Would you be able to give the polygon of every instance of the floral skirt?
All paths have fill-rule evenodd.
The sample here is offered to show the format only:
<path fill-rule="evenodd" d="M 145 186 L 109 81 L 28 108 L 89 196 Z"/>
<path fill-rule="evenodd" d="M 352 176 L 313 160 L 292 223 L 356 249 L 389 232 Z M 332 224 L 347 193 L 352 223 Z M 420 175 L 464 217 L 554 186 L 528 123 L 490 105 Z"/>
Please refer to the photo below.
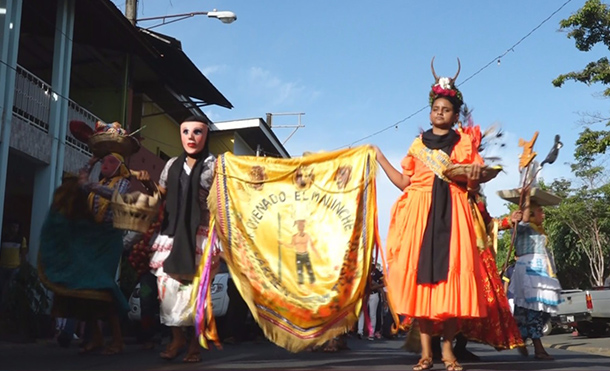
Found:
<path fill-rule="evenodd" d="M 512 313 L 503 285 L 503 283 L 499 275 L 493 254 L 489 247 L 481 253 L 481 258 L 483 274 L 483 286 L 487 307 L 487 317 L 474 319 L 464 319 L 460 321 L 459 330 L 470 340 L 479 342 L 493 346 L 496 350 L 511 349 L 525 345 L 524 344 Z"/>
<path fill-rule="evenodd" d="M 525 308 L 517 306 L 514 307 L 514 316 L 517 323 L 523 339 L 531 338 L 532 339 L 540 339 L 543 335 L 543 329 L 544 325 L 550 318 L 550 314 L 545 312 Z"/>
<path fill-rule="evenodd" d="M 187 280 L 174 277 L 165 273 L 163 269 L 163 263 L 170 253 L 173 245 L 173 237 L 165 235 L 159 235 L 155 240 L 151 249 L 154 252 L 150 262 L 151 272 L 157 277 L 158 295 L 160 303 L 160 322 L 167 326 L 173 327 L 194 326 L 193 306 L 191 306 L 192 278 Z M 198 265 L 202 255 L 204 246 L 207 241 L 207 227 L 200 226 L 197 232 L 196 243 L 196 250 L 195 263 Z"/>

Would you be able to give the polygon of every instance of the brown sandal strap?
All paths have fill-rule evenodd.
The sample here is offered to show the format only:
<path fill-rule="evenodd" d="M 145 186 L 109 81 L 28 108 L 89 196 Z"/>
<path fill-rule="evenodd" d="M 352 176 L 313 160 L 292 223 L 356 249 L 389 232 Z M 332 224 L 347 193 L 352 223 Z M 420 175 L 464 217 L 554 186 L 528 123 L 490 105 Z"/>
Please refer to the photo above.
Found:
<path fill-rule="evenodd" d="M 432 358 L 423 358 L 419 360 L 417 364 L 413 366 L 413 370 L 415 371 L 428 370 L 432 368 L 433 367 L 433 363 Z"/>
<path fill-rule="evenodd" d="M 457 359 L 452 361 L 447 361 L 443 360 L 445 367 L 447 371 L 463 371 L 464 369 L 462 365 L 458 363 Z"/>

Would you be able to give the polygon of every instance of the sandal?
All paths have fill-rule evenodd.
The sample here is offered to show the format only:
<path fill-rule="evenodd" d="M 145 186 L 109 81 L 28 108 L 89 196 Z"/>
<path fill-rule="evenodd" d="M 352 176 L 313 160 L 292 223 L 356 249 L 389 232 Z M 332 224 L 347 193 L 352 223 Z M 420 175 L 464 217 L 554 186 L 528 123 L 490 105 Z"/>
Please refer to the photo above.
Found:
<path fill-rule="evenodd" d="M 428 370 L 432 368 L 433 367 L 433 363 L 432 358 L 423 358 L 418 361 L 418 362 L 419 363 L 412 367 L 414 371 Z"/>
<path fill-rule="evenodd" d="M 442 361 L 444 362 L 445 368 L 448 371 L 462 371 L 464 370 L 463 366 L 458 363 L 457 359 L 456 359 L 452 361 L 447 361 L 443 359 Z"/>

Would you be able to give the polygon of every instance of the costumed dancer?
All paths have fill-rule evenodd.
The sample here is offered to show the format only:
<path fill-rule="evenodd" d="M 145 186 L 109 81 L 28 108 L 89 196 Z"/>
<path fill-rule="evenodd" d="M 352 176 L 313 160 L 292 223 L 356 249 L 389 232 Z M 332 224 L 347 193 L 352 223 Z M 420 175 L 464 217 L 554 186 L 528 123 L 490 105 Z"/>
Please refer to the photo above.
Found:
<path fill-rule="evenodd" d="M 523 210 L 518 210 L 513 213 L 511 219 L 512 223 L 517 223 L 515 243 L 515 254 L 517 259 L 510 283 L 509 289 L 514 295 L 514 316 L 521 332 L 523 339 L 531 338 L 534 346 L 535 358 L 543 360 L 553 360 L 552 356 L 547 353 L 541 341 L 543 327 L 553 314 L 557 313 L 560 298 L 561 286 L 555 274 L 556 270 L 553 257 L 548 248 L 548 238 L 542 225 L 545 215 L 541 206 L 535 201 L 531 200 L 527 189 Z"/>
<path fill-rule="evenodd" d="M 377 148 L 377 160 L 389 178 L 403 193 L 393 206 L 387 241 L 389 272 L 387 279 L 388 293 L 397 313 L 418 319 L 421 332 L 422 355 L 414 370 L 424 370 L 433 368 L 431 340 L 433 321 L 443 322 L 443 361 L 447 370 L 462 370 L 453 353 L 452 342 L 456 333 L 458 318 L 477 318 L 486 316 L 480 268 L 480 258 L 477 249 L 472 212 L 468 200 L 468 192 L 478 190 L 481 167 L 483 160 L 469 137 L 454 130 L 454 126 L 458 121 L 463 100 L 461 92 L 453 85 L 460 71 L 452 78 L 438 78 L 432 68 L 435 81 L 429 96 L 431 106 L 430 117 L 432 128 L 416 138 L 402 162 L 402 171 L 397 171 Z M 458 184 L 451 181 L 442 174 L 448 165 L 455 164 L 471 164 L 467 184 Z"/>
<path fill-rule="evenodd" d="M 122 352 L 123 346 L 119 317 L 128 311 L 127 301 L 118 286 L 115 279 L 119 263 L 123 250 L 122 231 L 113 227 L 110 200 L 114 192 L 125 194 L 129 187 L 130 172 L 125 164 L 123 155 L 119 153 L 107 154 L 101 161 L 100 182 L 89 182 L 89 175 L 94 164 L 100 160 L 93 156 L 79 174 L 78 178 L 69 176 L 56 191 L 50 211 L 41 231 L 39 270 L 42 282 L 54 292 L 53 311 L 54 316 L 86 320 L 91 336 L 90 340 L 82 347 L 81 352 L 89 352 L 103 348 L 103 338 L 97 319 L 108 318 L 111 324 L 112 342 L 102 350 L 102 354 L 117 354 Z"/>
<path fill-rule="evenodd" d="M 154 243 L 152 249 L 154 253 L 151 259 L 150 266 L 157 279 L 160 304 L 160 322 L 171 328 L 172 340 L 160 355 L 164 359 L 175 359 L 186 345 L 187 341 L 183 328 L 189 328 L 191 338 L 184 362 L 201 362 L 200 347 L 193 330 L 194 322 L 193 310 L 190 301 L 193 288 L 192 282 L 198 267 L 208 235 L 209 213 L 207 205 L 207 197 L 213 180 L 215 159 L 209 152 L 208 147 L 209 140 L 207 118 L 192 116 L 180 124 L 181 139 L 184 151 L 180 156 L 172 158 L 166 163 L 159 180 L 159 191 L 166 201 L 161 231 Z"/>
<path fill-rule="evenodd" d="M 510 279 L 508 290 L 512 295 L 514 304 L 513 313 L 524 341 L 528 338 L 532 339 L 536 359 L 547 360 L 554 359 L 545 350 L 540 339 L 543 335 L 542 330 L 552 314 L 557 313 L 560 300 L 561 286 L 557 278 L 554 260 L 548 246 L 548 239 L 542 225 L 545 217 L 542 205 L 548 206 L 560 204 L 560 198 L 537 187 L 537 177 L 543 166 L 555 162 L 562 144 L 559 135 L 555 136 L 554 143 L 546 158 L 540 163 L 533 161 L 537 154 L 532 150 L 538 135 L 536 131 L 530 141 L 519 139 L 519 146 L 523 147 L 523 152 L 519 157 L 519 169 L 522 174 L 521 187 L 517 189 L 497 191 L 500 197 L 518 205 L 519 209 L 512 214 L 510 223 L 504 220 L 503 224 L 510 224 L 513 234 L 510 248 L 503 270 L 506 270 L 514 247 L 516 260 Z"/>

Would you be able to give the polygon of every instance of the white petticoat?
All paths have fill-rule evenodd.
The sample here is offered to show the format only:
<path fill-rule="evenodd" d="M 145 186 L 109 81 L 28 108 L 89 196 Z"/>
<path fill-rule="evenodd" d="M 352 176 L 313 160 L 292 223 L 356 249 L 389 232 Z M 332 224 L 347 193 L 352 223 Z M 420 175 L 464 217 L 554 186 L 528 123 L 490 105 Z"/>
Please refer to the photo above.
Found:
<path fill-rule="evenodd" d="M 514 271 L 511 277 L 509 290 L 514 293 L 514 305 L 532 310 L 545 312 L 552 314 L 557 313 L 557 307 L 560 302 L 561 285 L 553 273 L 554 265 L 552 261 L 544 254 L 530 254 L 518 257 Z"/>
<path fill-rule="evenodd" d="M 151 249 L 154 253 L 150 262 L 151 272 L 157 277 L 158 293 L 160 304 L 160 322 L 167 326 L 174 327 L 193 326 L 194 322 L 193 309 L 190 305 L 191 294 L 193 287 L 192 283 L 186 283 L 183 281 L 177 280 L 165 273 L 163 269 L 163 263 L 170 253 L 173 245 L 173 237 L 165 235 L 158 235 Z M 200 226 L 197 232 L 196 241 L 196 252 L 195 263 L 198 266 L 202 256 L 204 246 L 207 241 L 207 227 Z"/>

